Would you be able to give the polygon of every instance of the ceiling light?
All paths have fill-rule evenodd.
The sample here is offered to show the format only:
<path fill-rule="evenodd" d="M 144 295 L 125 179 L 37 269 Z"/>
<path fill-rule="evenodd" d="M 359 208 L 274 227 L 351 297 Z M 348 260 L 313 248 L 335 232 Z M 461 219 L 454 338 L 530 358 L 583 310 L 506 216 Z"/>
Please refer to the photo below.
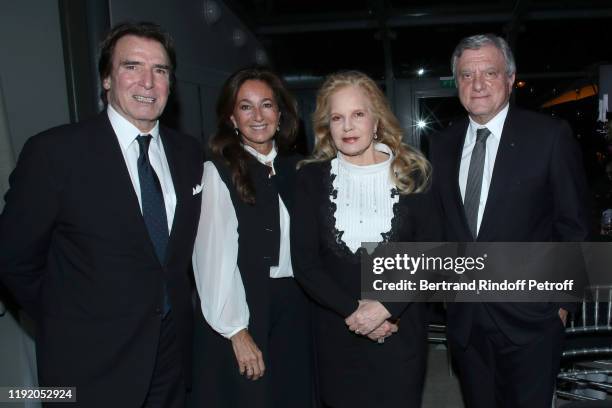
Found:
<path fill-rule="evenodd" d="M 221 17 L 221 9 L 218 3 L 212 0 L 205 0 L 203 9 L 205 22 L 210 25 L 215 24 Z"/>

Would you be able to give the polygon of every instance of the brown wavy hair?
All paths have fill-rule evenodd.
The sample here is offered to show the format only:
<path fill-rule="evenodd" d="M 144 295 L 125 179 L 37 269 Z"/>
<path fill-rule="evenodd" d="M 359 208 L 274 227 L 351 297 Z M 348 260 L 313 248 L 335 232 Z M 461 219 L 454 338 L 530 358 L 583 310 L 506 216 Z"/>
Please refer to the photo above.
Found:
<path fill-rule="evenodd" d="M 310 158 L 302 161 L 300 165 L 313 162 L 321 162 L 330 160 L 337 155 L 337 150 L 333 142 L 330 130 L 330 97 L 339 90 L 349 86 L 357 87 L 364 92 L 370 103 L 374 118 L 378 120 L 377 141 L 386 145 L 390 148 L 394 156 L 391 166 L 391 178 L 401 194 L 406 194 L 425 191 L 430 183 L 431 169 L 430 164 L 420 151 L 402 143 L 403 133 L 398 120 L 392 112 L 387 100 L 383 93 L 376 83 L 364 73 L 357 71 L 344 71 L 329 75 L 317 93 L 316 108 L 313 117 L 313 127 L 315 135 L 315 146 Z"/>
<path fill-rule="evenodd" d="M 217 104 L 217 129 L 209 144 L 213 155 L 227 164 L 230 170 L 232 181 L 241 200 L 251 205 L 255 205 L 255 188 L 248 172 L 247 162 L 251 159 L 251 155 L 243 149 L 241 136 L 236 134 L 231 118 L 236 104 L 237 95 L 243 83 L 249 80 L 257 80 L 265 83 L 272 89 L 276 104 L 281 114 L 280 119 L 280 129 L 274 134 L 274 140 L 279 153 L 288 152 L 294 147 L 298 126 L 297 103 L 279 76 L 269 69 L 262 67 L 251 67 L 237 71 L 228 78 L 222 88 Z"/>

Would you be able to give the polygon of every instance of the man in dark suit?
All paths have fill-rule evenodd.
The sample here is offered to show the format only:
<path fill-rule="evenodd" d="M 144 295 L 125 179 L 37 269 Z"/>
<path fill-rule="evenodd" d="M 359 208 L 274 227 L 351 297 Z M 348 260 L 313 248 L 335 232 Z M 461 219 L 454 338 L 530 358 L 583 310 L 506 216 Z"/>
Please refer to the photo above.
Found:
<path fill-rule="evenodd" d="M 108 108 L 93 119 L 48 130 L 33 137 L 25 144 L 11 178 L 4 211 L 0 218 L 0 277 L 19 303 L 37 322 L 37 355 L 40 386 L 76 386 L 77 407 L 178 407 L 183 405 L 185 389 L 190 380 L 192 312 L 189 270 L 199 214 L 202 167 L 201 147 L 196 140 L 161 126 L 158 121 L 167 101 L 175 67 L 175 57 L 171 39 L 159 26 L 148 23 L 127 23 L 113 28 L 102 45 L 99 69 Z"/>
<path fill-rule="evenodd" d="M 434 171 L 434 190 L 439 199 L 447 241 L 515 242 L 582 241 L 588 237 L 588 215 L 584 201 L 587 196 L 586 182 L 578 148 L 567 123 L 510 106 L 509 101 L 515 77 L 515 65 L 511 50 L 502 38 L 492 35 L 476 35 L 462 40 L 454 51 L 452 65 L 460 100 L 469 117 L 455 123 L 432 140 L 432 160 Z M 509 407 L 550 408 L 558 368 L 568 305 L 549 303 L 456 303 L 448 305 L 448 336 L 452 354 L 458 369 L 467 407 Z"/>

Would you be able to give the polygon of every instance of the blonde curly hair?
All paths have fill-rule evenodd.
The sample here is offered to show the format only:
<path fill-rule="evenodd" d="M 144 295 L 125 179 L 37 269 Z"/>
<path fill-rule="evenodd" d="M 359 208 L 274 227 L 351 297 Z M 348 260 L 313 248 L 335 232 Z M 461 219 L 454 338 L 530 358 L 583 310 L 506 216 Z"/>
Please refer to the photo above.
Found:
<path fill-rule="evenodd" d="M 431 170 L 431 165 L 421 152 L 407 145 L 402 142 L 403 133 L 398 120 L 392 112 L 387 100 L 383 93 L 374 81 L 364 73 L 357 71 L 345 71 L 329 75 L 317 93 L 316 108 L 313 117 L 313 127 L 315 135 L 315 146 L 310 158 L 300 162 L 300 166 L 307 163 L 322 162 L 330 160 L 337 155 L 337 150 L 333 142 L 330 130 L 330 97 L 339 90 L 349 86 L 357 87 L 363 91 L 370 102 L 373 116 L 378 122 L 377 141 L 388 146 L 393 153 L 394 157 L 391 167 L 391 176 L 394 183 L 401 194 L 417 193 L 426 190 L 430 182 Z"/>

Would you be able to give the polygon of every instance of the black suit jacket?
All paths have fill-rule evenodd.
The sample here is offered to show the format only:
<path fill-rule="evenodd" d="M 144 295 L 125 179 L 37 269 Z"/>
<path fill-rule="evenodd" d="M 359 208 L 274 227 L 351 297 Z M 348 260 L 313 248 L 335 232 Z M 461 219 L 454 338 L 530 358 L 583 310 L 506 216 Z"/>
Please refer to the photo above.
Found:
<path fill-rule="evenodd" d="M 200 207 L 200 194 L 194 194 L 193 187 L 201 183 L 202 163 L 201 147 L 195 139 L 160 126 L 160 131 L 177 198 L 177 203 L 164 266 L 156 257 L 120 147 L 106 113 L 102 113 L 93 119 L 76 124 L 57 127 L 32 137 L 24 147 L 11 177 L 4 210 L 0 218 L 0 277 L 23 308 L 37 320 L 37 355 L 40 384 L 48 386 L 77 386 L 77 402 L 82 406 L 135 407 L 143 403 L 154 366 L 160 330 L 164 281 L 168 290 L 187 382 L 190 376 L 192 321 L 192 310 L 189 272 Z"/>
<path fill-rule="evenodd" d="M 486 242 L 554 242 L 563 241 L 578 242 L 586 240 L 589 235 L 587 203 L 588 192 L 580 153 L 569 126 L 566 122 L 511 106 L 506 117 L 494 166 L 490 187 L 477 241 Z M 462 150 L 469 122 L 467 116 L 433 138 L 432 142 L 431 157 L 434 170 L 434 189 L 439 201 L 447 241 L 467 242 L 473 241 L 466 219 L 459 187 L 459 170 Z M 484 306 L 504 333 L 516 344 L 526 343 L 537 336 L 543 322 L 556 318 L 559 304 L 489 303 Z M 449 304 L 448 313 L 449 336 L 462 344 L 468 341 L 472 320 L 473 304 Z"/>

